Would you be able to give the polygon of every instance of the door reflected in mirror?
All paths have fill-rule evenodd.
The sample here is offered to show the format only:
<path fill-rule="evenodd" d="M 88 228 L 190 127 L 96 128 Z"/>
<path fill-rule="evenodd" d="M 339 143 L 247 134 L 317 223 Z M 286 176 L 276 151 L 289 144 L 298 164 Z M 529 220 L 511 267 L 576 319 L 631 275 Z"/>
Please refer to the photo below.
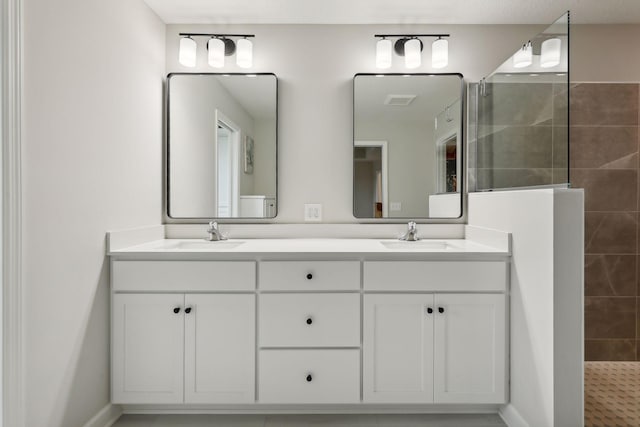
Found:
<path fill-rule="evenodd" d="M 359 74 L 354 77 L 354 216 L 362 219 L 385 218 L 459 218 L 462 214 L 462 102 L 464 89 L 462 76 L 458 74 L 441 74 L 381 75 Z"/>
<path fill-rule="evenodd" d="M 272 74 L 172 74 L 168 76 L 167 141 L 167 205 L 169 218 L 273 218 L 276 214 L 277 102 L 277 78 Z"/>

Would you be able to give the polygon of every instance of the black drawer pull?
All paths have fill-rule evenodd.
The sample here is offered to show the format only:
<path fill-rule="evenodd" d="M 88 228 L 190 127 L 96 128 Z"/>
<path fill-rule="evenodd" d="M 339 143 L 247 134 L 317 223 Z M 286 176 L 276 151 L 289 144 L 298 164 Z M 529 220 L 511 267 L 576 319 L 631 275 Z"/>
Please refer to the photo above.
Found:
<path fill-rule="evenodd" d="M 314 277 L 313 276 L 311 273 L 308 273 L 306 276 L 307 279 L 310 280 Z"/>
<path fill-rule="evenodd" d="M 173 310 L 174 313 L 177 314 L 180 312 L 180 308 L 179 307 L 175 307 Z"/>
<path fill-rule="evenodd" d="M 189 314 L 192 310 L 192 309 L 191 307 L 187 307 L 186 309 L 185 307 L 185 313 Z"/>
<path fill-rule="evenodd" d="M 427 313 L 430 314 L 434 313 L 433 312 L 433 308 L 429 307 L 427 309 Z"/>
<path fill-rule="evenodd" d="M 445 312 L 445 309 L 442 307 L 438 307 L 438 312 L 442 314 L 443 313 Z"/>
<path fill-rule="evenodd" d="M 311 382 L 312 380 L 313 379 L 311 374 L 309 374 L 308 376 L 307 374 L 306 380 L 307 382 Z"/>
<path fill-rule="evenodd" d="M 306 323 L 307 325 L 311 325 L 313 322 L 312 318 L 310 317 L 306 319 Z"/>

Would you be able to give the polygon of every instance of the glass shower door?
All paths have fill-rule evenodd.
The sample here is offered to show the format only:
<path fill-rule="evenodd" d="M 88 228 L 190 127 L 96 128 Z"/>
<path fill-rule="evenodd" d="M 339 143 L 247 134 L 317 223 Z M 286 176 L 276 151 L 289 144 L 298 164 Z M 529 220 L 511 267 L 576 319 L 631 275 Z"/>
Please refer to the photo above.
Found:
<path fill-rule="evenodd" d="M 546 186 L 569 186 L 569 137 L 568 114 L 569 86 L 569 13 L 567 12 L 552 25 L 528 41 L 489 76 L 482 80 L 478 86 L 475 135 L 471 145 L 475 150 L 475 182 L 477 191 Z"/>

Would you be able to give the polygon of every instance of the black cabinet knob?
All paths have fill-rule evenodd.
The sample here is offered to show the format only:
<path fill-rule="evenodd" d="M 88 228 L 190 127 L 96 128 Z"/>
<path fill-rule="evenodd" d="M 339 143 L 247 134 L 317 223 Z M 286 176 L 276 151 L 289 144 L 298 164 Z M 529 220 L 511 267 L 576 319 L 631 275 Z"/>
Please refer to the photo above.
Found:
<path fill-rule="evenodd" d="M 306 321 L 307 325 L 311 325 L 313 322 L 312 318 L 310 317 L 306 319 Z"/>
<path fill-rule="evenodd" d="M 179 307 L 175 307 L 173 310 L 174 313 L 176 314 L 180 312 L 180 308 Z"/>
<path fill-rule="evenodd" d="M 445 309 L 443 307 L 439 307 L 438 310 L 438 312 L 442 314 L 443 312 L 444 314 Z"/>
<path fill-rule="evenodd" d="M 189 314 L 192 310 L 192 309 L 191 307 L 187 307 L 186 309 L 185 307 L 185 313 Z"/>
<path fill-rule="evenodd" d="M 307 279 L 310 280 L 314 277 L 313 276 L 311 273 L 308 273 L 306 276 Z"/>
<path fill-rule="evenodd" d="M 430 307 L 427 308 L 427 313 L 430 314 L 434 313 L 433 312 L 433 309 Z"/>
<path fill-rule="evenodd" d="M 311 382 L 312 380 L 313 379 L 311 374 L 309 374 L 308 376 L 307 374 L 306 380 L 307 382 Z"/>

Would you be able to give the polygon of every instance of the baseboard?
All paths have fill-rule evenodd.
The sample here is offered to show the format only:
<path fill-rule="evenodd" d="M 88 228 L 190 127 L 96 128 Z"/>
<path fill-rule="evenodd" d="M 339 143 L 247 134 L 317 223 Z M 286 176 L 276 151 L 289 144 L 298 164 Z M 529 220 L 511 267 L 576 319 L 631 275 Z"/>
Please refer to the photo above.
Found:
<path fill-rule="evenodd" d="M 103 408 L 93 417 L 83 426 L 85 427 L 109 427 L 113 425 L 123 413 L 121 406 L 109 403 Z"/>
<path fill-rule="evenodd" d="M 507 404 L 500 409 L 498 413 L 507 425 L 509 427 L 529 427 L 529 425 L 520 414 L 515 407 L 511 404 Z"/>

